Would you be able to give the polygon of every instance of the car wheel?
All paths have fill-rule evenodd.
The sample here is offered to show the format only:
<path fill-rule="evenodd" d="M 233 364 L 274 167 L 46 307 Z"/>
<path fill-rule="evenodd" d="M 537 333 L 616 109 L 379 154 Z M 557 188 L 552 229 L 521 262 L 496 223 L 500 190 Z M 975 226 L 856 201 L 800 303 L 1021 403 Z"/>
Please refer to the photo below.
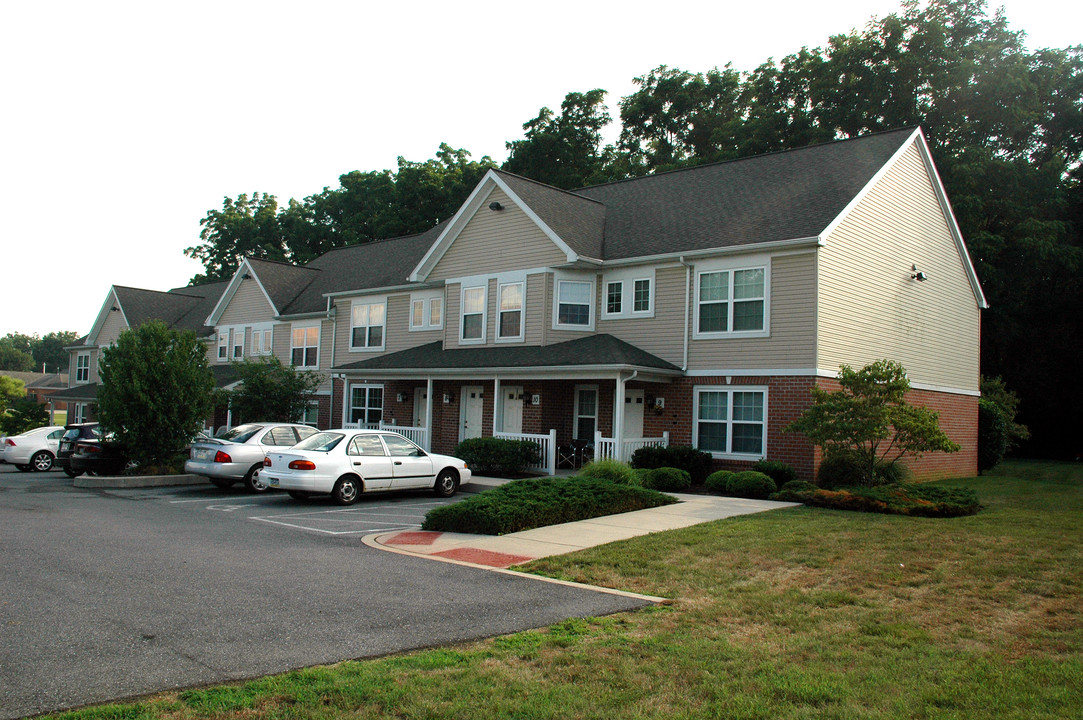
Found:
<path fill-rule="evenodd" d="M 226 489 L 230 487 L 234 484 L 233 481 L 215 478 L 211 478 L 210 481 L 212 483 L 217 487 L 222 489 Z"/>
<path fill-rule="evenodd" d="M 459 477 L 455 472 L 449 469 L 444 469 L 438 476 L 434 488 L 434 494 L 440 497 L 451 497 L 457 492 L 459 484 Z"/>
<path fill-rule="evenodd" d="M 350 505 L 357 501 L 361 488 L 359 479 L 353 476 L 344 476 L 336 482 L 332 491 L 332 497 L 335 503 L 341 505 Z"/>
<path fill-rule="evenodd" d="M 52 467 L 53 463 L 53 457 L 48 451 L 40 451 L 32 456 L 30 465 L 34 471 L 41 472 L 49 471 Z"/>
<path fill-rule="evenodd" d="M 303 491 L 299 491 L 289 490 L 287 492 L 290 497 L 295 500 L 302 501 L 307 501 L 311 497 L 310 493 Z"/>
<path fill-rule="evenodd" d="M 245 485 L 250 492 L 257 493 L 262 493 L 267 492 L 270 488 L 261 477 L 263 464 L 261 463 L 252 467 L 245 476 L 244 481 Z"/>
<path fill-rule="evenodd" d="M 73 470 L 70 466 L 64 466 L 63 471 L 71 478 L 75 478 L 83 474 L 82 472 Z"/>

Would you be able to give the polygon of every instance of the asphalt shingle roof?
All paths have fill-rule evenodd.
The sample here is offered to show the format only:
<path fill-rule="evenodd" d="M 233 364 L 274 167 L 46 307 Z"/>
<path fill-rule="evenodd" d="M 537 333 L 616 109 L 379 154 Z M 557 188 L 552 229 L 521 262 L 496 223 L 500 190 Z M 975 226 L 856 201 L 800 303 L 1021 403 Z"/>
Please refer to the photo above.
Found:
<path fill-rule="evenodd" d="M 444 350 L 440 341 L 373 358 L 338 366 L 334 370 L 390 370 L 413 369 L 425 370 L 480 369 L 518 369 L 572 366 L 626 366 L 680 372 L 678 367 L 611 335 L 599 334 L 542 347 L 526 346 L 479 347 Z"/>
<path fill-rule="evenodd" d="M 247 261 L 254 271 L 278 312 L 283 313 L 283 309 L 296 299 L 309 285 L 316 281 L 320 273 L 314 269 L 248 257 Z"/>
<path fill-rule="evenodd" d="M 607 209 L 604 204 L 575 193 L 565 191 L 502 171 L 495 171 L 531 210 L 579 255 L 596 259 L 602 258 Z"/>

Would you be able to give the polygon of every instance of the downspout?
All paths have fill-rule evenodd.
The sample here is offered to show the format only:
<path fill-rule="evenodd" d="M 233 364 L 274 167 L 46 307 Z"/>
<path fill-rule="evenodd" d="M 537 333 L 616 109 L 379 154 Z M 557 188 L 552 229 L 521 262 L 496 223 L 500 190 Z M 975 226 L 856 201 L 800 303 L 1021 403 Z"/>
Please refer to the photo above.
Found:
<path fill-rule="evenodd" d="M 327 303 L 327 315 L 332 322 L 332 338 L 331 357 L 329 369 L 330 389 L 331 406 L 329 409 L 330 416 L 334 418 L 333 408 L 335 395 L 334 391 L 333 376 L 333 369 L 336 364 L 337 324 L 337 305 L 332 305 L 332 298 L 328 296 Z M 343 413 L 345 413 L 345 381 L 344 384 L 343 407 Z"/>
<path fill-rule="evenodd" d="M 685 308 L 684 315 L 683 352 L 683 361 L 681 369 L 683 373 L 688 370 L 689 340 L 689 327 L 691 323 L 690 314 L 690 303 L 691 275 L 692 265 L 685 261 L 684 255 L 680 255 L 679 260 L 680 264 L 686 267 Z"/>

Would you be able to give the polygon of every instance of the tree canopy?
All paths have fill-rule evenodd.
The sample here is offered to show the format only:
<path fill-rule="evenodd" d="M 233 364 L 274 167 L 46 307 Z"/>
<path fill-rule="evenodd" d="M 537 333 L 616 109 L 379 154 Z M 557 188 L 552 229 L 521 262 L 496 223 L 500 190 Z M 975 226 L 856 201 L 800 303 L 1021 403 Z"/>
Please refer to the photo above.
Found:
<path fill-rule="evenodd" d="M 265 358 L 253 359 L 232 363 L 238 372 L 241 382 L 236 389 L 224 393 L 232 409 L 245 422 L 296 422 L 303 417 L 308 404 L 324 378 L 317 373 L 309 371 L 296 371 L 282 364 L 276 356 Z"/>

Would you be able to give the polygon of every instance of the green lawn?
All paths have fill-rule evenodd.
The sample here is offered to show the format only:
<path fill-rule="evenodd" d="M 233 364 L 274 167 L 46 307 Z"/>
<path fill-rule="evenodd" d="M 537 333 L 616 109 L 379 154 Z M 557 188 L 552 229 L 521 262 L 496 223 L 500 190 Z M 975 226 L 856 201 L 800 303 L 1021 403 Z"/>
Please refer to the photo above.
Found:
<path fill-rule="evenodd" d="M 98 707 L 66 716 L 92 718 L 901 718 L 1066 718 L 1083 716 L 1083 465 L 1016 461 L 980 478 L 944 483 L 976 488 L 986 509 L 973 517 L 941 519 L 865 514 L 802 507 L 725 520 L 532 563 L 527 569 L 559 577 L 674 598 L 671 605 L 599 619 L 571 620 L 546 629 L 447 648 L 296 672 L 231 686 L 167 694 L 135 704 Z"/>

